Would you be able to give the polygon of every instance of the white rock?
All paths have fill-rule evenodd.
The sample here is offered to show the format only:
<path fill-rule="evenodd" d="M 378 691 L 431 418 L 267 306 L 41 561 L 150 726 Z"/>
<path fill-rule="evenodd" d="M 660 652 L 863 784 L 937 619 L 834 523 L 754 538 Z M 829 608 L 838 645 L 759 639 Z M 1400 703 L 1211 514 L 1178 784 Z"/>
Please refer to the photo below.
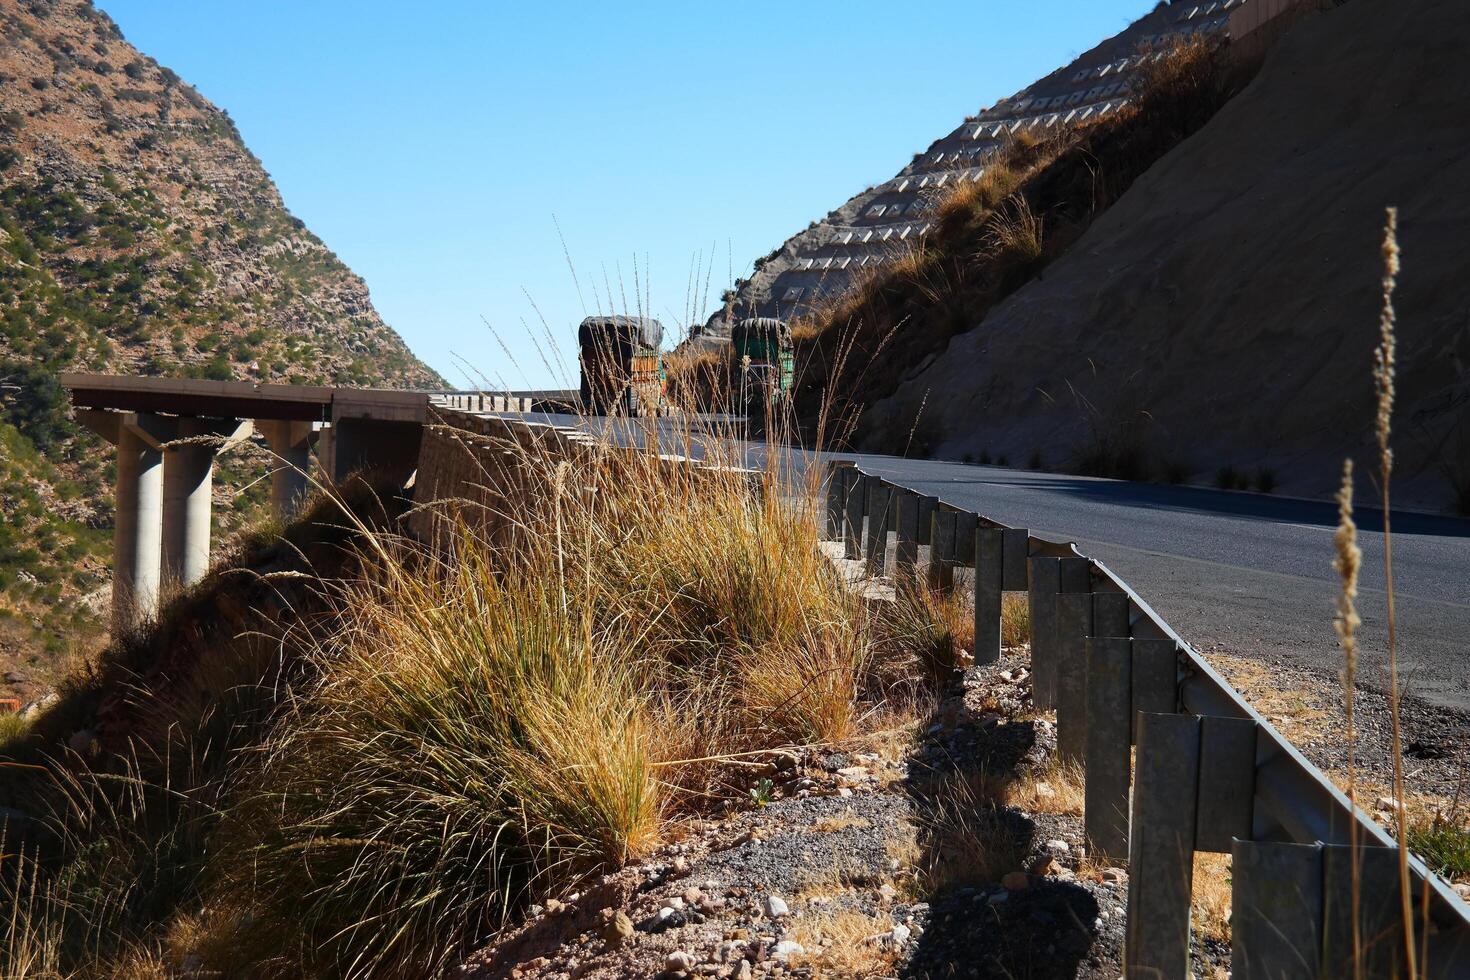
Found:
<path fill-rule="evenodd" d="M 1058 839 L 1047 840 L 1045 845 L 1046 849 L 1051 853 L 1055 855 L 1063 855 L 1068 853 L 1071 849 L 1069 844 L 1065 841 Z"/>
<path fill-rule="evenodd" d="M 751 980 L 752 976 L 752 968 L 749 960 L 741 959 L 738 964 L 732 976 L 736 980 Z"/>
<path fill-rule="evenodd" d="M 846 787 L 842 787 L 838 789 L 838 796 L 842 798 L 847 798 L 852 796 L 853 794 L 851 789 Z"/>
<path fill-rule="evenodd" d="M 773 919 L 781 918 L 789 914 L 789 909 L 787 903 L 779 896 L 774 894 L 770 894 L 765 897 L 763 904 L 763 908 L 767 916 Z"/>
<path fill-rule="evenodd" d="M 677 896 L 669 896 L 664 903 L 665 907 L 673 909 L 680 909 L 684 908 L 686 903 L 683 897 Z"/>
<path fill-rule="evenodd" d="M 909 927 L 903 924 L 899 924 L 894 926 L 890 934 L 890 940 L 896 946 L 900 946 L 907 942 L 911 935 L 911 931 Z"/>
<path fill-rule="evenodd" d="M 777 958 L 785 958 L 790 956 L 803 954 L 806 952 L 804 947 L 799 943 L 792 940 L 782 940 L 776 944 L 773 951 L 773 955 Z"/>
<path fill-rule="evenodd" d="M 681 950 L 677 950 L 668 954 L 665 961 L 665 970 L 676 973 L 686 973 L 692 971 L 696 962 L 694 956 L 687 952 Z"/>

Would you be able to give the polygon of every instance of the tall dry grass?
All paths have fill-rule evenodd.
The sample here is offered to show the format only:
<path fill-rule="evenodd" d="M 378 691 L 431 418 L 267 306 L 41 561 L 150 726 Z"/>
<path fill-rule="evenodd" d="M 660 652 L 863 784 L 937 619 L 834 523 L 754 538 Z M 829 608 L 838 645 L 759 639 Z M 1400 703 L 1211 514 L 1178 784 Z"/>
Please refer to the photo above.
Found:
<path fill-rule="evenodd" d="M 533 899 L 565 892 L 656 847 L 668 822 L 744 795 L 749 762 L 776 748 L 842 740 L 859 732 L 865 712 L 912 679 L 913 665 L 890 642 L 894 626 L 859 600 L 820 554 L 808 504 L 783 498 L 780 475 L 679 467 L 653 453 L 592 448 L 563 457 L 507 441 L 498 454 L 514 472 L 514 497 L 489 496 L 483 529 L 467 510 L 438 539 L 449 543 L 443 552 L 379 534 L 364 575 L 338 590 L 342 628 L 313 653 L 317 681 L 293 691 L 224 822 L 231 849 L 216 862 L 215 893 L 250 910 L 253 925 L 238 941 L 250 961 L 301 963 L 306 974 L 369 977 L 441 973 Z M 501 474 L 485 473 L 487 487 L 503 483 Z"/>

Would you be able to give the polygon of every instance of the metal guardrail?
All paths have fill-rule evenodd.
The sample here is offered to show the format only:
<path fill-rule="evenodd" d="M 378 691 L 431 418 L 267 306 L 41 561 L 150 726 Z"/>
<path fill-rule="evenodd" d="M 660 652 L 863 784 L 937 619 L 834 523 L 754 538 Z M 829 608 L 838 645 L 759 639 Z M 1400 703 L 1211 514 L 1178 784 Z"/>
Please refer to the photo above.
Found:
<path fill-rule="evenodd" d="M 1124 975 L 1130 979 L 1184 980 L 1190 976 L 1190 907 L 1195 853 L 1231 853 L 1232 861 L 1232 977 L 1237 980 L 1354 977 L 1354 905 L 1360 922 L 1362 980 L 1402 976 L 1404 959 L 1397 849 L 1393 839 L 1318 770 L 1117 575 L 1067 542 L 1050 541 L 864 472 L 849 461 L 832 461 L 826 473 L 826 536 L 844 543 L 845 557 L 864 560 L 870 574 L 883 576 L 892 534 L 896 588 L 915 585 L 921 545 L 929 548 L 926 580 L 938 588 L 952 587 L 957 566 L 974 569 L 976 663 L 999 659 L 1001 593 L 1027 591 L 1032 623 L 1032 696 L 1037 708 L 1057 710 L 1058 756 L 1081 766 L 1085 775 L 1084 830 L 1095 855 L 1130 864 Z M 1470 907 L 1417 857 L 1410 856 L 1413 901 L 1420 914 L 1412 940 L 1427 953 L 1419 969 L 1429 978 L 1470 977 Z M 1352 901 L 1353 865 L 1360 883 L 1357 902 Z"/>

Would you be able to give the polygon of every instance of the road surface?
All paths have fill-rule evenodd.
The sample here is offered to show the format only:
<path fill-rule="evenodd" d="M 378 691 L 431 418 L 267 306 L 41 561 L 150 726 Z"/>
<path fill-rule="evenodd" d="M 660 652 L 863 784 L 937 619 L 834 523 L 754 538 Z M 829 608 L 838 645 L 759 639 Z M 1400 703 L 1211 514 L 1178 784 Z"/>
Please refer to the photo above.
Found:
<path fill-rule="evenodd" d="M 1082 552 L 1110 566 L 1200 652 L 1287 659 L 1330 677 L 1341 671 L 1341 656 L 1332 624 L 1339 583 L 1332 564 L 1335 504 L 1195 487 L 1165 486 L 938 461 L 837 453 L 860 463 L 864 470 L 1012 526 L 1025 527 L 1043 537 L 1075 541 Z M 1395 512 L 1392 517 L 1395 588 L 1401 662 L 1408 692 L 1434 704 L 1470 710 L 1470 520 Z M 1382 690 L 1386 626 L 1381 515 L 1361 506 L 1357 515 L 1364 558 L 1357 608 L 1362 616 L 1360 682 Z M 668 450 L 683 451 L 682 422 L 664 422 L 661 427 Z M 1373 500 L 1369 482 L 1360 480 L 1358 501 Z M 750 445 L 749 457 L 758 462 L 766 447 Z M 547 417 L 559 424 L 579 424 L 572 417 Z"/>

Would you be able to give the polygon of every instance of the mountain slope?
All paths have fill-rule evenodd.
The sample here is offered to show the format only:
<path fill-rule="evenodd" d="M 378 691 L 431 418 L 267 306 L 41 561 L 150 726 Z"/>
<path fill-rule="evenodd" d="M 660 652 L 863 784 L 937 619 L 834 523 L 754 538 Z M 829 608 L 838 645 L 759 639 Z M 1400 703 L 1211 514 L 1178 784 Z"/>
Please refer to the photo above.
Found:
<path fill-rule="evenodd" d="M 1254 82 L 1201 130 L 1156 164 L 1045 272 L 913 370 L 894 394 L 868 409 L 859 440 L 866 446 L 897 446 L 921 417 L 939 456 L 999 457 L 1065 467 L 1110 456 L 1136 472 L 1210 479 L 1218 471 L 1261 472 L 1287 492 L 1324 493 L 1334 485 L 1343 455 L 1363 449 L 1372 422 L 1370 360 L 1376 337 L 1384 207 L 1399 206 L 1404 267 L 1397 300 L 1400 330 L 1397 435 L 1401 503 L 1430 507 L 1470 507 L 1470 306 L 1463 287 L 1463 243 L 1470 234 L 1470 152 L 1462 121 L 1468 84 L 1460 62 L 1470 38 L 1470 9 L 1452 0 L 1357 0 L 1299 23 L 1281 41 Z"/>
<path fill-rule="evenodd" d="M 243 143 L 231 120 L 170 71 L 133 49 L 106 15 L 80 0 L 0 0 L 0 488 L 0 586 L 0 660 L 44 635 L 52 647 L 61 647 L 81 594 L 100 585 L 110 516 L 105 488 L 109 453 L 70 422 L 56 373 L 68 369 L 403 387 L 436 384 L 438 375 L 417 360 L 374 310 L 364 283 L 288 211 L 268 176 Z M 221 495 L 246 487 L 245 465 L 225 465 Z"/>
<path fill-rule="evenodd" d="M 1234 0 L 1206 5 L 1172 0 L 1160 3 L 1126 27 L 1016 93 L 972 115 L 917 154 L 890 179 L 863 190 L 756 261 L 750 278 L 737 280 L 724 303 L 691 337 L 695 349 L 710 349 L 728 339 L 731 324 L 751 315 L 793 320 L 808 317 L 902 260 L 936 229 L 938 205 L 955 187 L 982 179 L 1016 137 L 1039 137 L 1115 118 L 1131 102 L 1144 71 L 1145 55 L 1186 39 L 1225 37 L 1233 16 L 1254 0 Z"/>

